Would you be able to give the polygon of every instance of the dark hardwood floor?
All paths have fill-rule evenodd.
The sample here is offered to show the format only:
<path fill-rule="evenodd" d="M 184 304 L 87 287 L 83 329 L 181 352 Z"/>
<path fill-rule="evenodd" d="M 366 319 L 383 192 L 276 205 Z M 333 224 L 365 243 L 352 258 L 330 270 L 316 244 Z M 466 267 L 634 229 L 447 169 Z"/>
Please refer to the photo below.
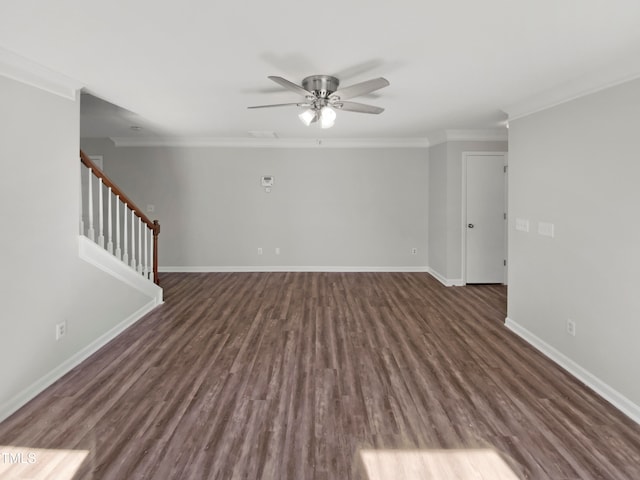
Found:
<path fill-rule="evenodd" d="M 503 325 L 506 309 L 506 288 L 499 286 L 444 287 L 425 273 L 220 273 L 212 274 L 162 274 L 166 302 L 0 425 L 0 451 L 18 447 L 46 458 L 46 450 L 63 455 L 47 467 L 43 462 L 9 467 L 0 460 L 0 478 L 11 478 L 11 471 L 37 478 L 76 479 L 223 479 L 325 480 L 478 479 L 640 479 L 640 427 L 507 330 Z M 78 450 L 89 452 L 74 477 L 61 473 Z"/>

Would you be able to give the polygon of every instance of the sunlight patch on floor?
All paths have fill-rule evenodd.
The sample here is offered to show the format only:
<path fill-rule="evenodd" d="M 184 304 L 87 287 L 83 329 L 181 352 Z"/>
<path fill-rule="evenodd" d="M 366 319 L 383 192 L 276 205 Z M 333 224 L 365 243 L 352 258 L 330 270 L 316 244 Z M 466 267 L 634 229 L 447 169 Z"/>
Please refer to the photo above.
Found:
<path fill-rule="evenodd" d="M 447 480 L 451 479 L 462 480 L 518 480 L 518 478 L 496 451 L 489 449 L 465 449 L 463 450 L 361 450 L 360 455 L 369 480 Z"/>
<path fill-rule="evenodd" d="M 90 451 L 81 450 L 45 449 L 0 445 L 0 478 L 4 480 L 22 479 L 37 480 L 72 480 Z"/>

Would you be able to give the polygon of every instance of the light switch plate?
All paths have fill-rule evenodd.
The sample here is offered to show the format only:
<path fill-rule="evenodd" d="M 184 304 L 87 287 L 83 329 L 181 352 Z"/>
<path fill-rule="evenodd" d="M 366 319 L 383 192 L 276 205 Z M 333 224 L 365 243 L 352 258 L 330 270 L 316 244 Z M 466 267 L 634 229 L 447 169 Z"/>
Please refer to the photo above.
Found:
<path fill-rule="evenodd" d="M 528 232 L 529 232 L 529 220 L 527 219 L 516 218 L 515 227 L 517 231 Z"/>
<path fill-rule="evenodd" d="M 554 236 L 554 224 L 545 222 L 539 222 L 538 225 L 538 234 L 542 235 L 543 236 L 547 236 L 553 238 Z"/>

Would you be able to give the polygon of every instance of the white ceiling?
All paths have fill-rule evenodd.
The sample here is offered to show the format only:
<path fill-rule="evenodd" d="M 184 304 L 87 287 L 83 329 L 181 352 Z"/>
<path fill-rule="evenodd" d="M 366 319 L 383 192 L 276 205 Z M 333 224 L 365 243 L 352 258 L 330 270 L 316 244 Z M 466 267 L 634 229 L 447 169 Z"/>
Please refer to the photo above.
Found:
<path fill-rule="evenodd" d="M 249 137 L 249 131 L 274 131 L 281 138 L 416 138 L 441 129 L 495 128 L 504 125 L 507 108 L 559 87 L 565 96 L 576 95 L 571 86 L 587 88 L 580 80 L 591 76 L 610 83 L 640 74 L 640 1 L 636 0 L 420 0 L 327 0 L 313 3 L 302 0 L 237 1 L 191 0 L 175 1 L 1 0 L 0 5 L 0 46 L 80 82 L 87 91 L 134 114 L 95 100 L 83 105 L 82 135 L 132 137 L 157 135 L 224 138 Z M 340 111 L 334 128 L 305 127 L 297 118 L 297 107 L 250 110 L 246 106 L 297 101 L 298 97 L 267 79 L 268 74 L 282 76 L 297 83 L 310 74 L 334 74 L 344 86 L 383 75 L 392 84 L 370 96 L 353 100 L 387 108 L 380 116 Z M 140 133 L 128 129 L 133 123 L 145 127 Z"/>

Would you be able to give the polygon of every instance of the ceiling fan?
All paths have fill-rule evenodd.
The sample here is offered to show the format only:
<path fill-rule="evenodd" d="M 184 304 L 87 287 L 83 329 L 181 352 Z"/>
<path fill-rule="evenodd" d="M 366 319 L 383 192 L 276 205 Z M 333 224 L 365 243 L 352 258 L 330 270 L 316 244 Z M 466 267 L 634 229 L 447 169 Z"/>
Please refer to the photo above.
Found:
<path fill-rule="evenodd" d="M 248 107 L 249 109 L 279 107 L 284 106 L 294 106 L 306 108 L 299 116 L 300 120 L 306 125 L 319 121 L 321 128 L 329 128 L 334 125 L 336 116 L 335 110 L 341 110 L 361 113 L 380 114 L 385 110 L 380 107 L 344 100 L 364 95 L 389 85 L 389 81 L 382 77 L 362 82 L 343 88 L 339 88 L 339 80 L 335 77 L 327 75 L 313 75 L 303 79 L 302 86 L 296 84 L 278 76 L 269 76 L 268 78 L 287 89 L 304 97 L 304 101 L 293 103 L 289 103 L 253 106 Z"/>

